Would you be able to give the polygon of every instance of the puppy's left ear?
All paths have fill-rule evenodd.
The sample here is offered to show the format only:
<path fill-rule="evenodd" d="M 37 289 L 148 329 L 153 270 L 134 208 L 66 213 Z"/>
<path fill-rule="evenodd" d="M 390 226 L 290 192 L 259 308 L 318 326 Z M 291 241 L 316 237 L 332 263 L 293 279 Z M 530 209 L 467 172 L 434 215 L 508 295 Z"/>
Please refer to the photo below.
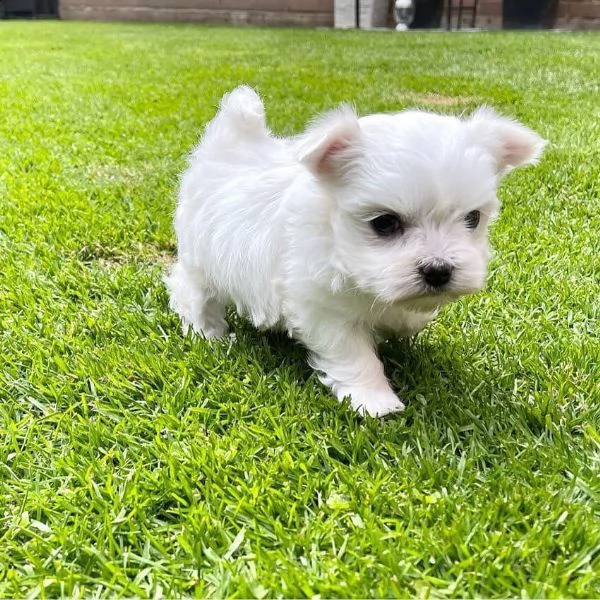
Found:
<path fill-rule="evenodd" d="M 326 178 L 335 178 L 342 177 L 361 154 L 361 132 L 356 114 L 350 106 L 345 105 L 338 109 L 327 113 L 311 124 L 304 134 L 300 136 L 296 148 L 297 159 L 308 168 L 316 176 Z"/>
<path fill-rule="evenodd" d="M 486 107 L 480 107 L 466 122 L 476 144 L 483 146 L 494 158 L 496 162 L 496 170 L 498 174 L 502 174 L 513 168 L 537 162 L 547 142 L 535 132 L 518 122 L 501 116 Z"/>

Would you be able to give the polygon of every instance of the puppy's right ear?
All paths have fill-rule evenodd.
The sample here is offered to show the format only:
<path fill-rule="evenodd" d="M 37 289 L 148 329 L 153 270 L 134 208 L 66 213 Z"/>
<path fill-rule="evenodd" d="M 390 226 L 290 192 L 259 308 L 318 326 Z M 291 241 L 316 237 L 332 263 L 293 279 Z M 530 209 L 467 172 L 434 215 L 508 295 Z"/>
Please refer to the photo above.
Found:
<path fill-rule="evenodd" d="M 537 162 L 547 142 L 535 132 L 518 122 L 498 115 L 492 110 L 486 107 L 480 107 L 466 122 L 468 127 L 476 142 L 487 150 L 495 160 L 497 173 L 501 175 L 513 168 Z"/>
<path fill-rule="evenodd" d="M 296 148 L 296 153 L 299 161 L 307 167 L 316 176 L 326 178 L 335 178 L 343 176 L 362 153 L 361 144 L 361 132 L 356 114 L 351 107 L 344 105 L 338 109 L 327 113 L 314 122 L 298 140 Z"/>

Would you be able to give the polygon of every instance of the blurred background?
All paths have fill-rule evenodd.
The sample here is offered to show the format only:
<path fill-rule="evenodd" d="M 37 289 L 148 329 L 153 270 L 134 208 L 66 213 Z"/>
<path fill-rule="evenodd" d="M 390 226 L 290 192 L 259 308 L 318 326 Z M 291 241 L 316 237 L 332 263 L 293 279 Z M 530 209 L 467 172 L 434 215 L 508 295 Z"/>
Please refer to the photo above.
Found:
<path fill-rule="evenodd" d="M 215 22 L 237 24 L 361 28 L 371 29 L 395 27 L 398 17 L 393 0 L 0 0 L 0 15 L 4 18 L 57 18 L 83 20 L 119 20 Z M 553 28 L 576 29 L 600 29 L 600 2 L 596 0 L 395 0 L 408 9 L 410 29 L 503 29 L 544 29 Z"/>

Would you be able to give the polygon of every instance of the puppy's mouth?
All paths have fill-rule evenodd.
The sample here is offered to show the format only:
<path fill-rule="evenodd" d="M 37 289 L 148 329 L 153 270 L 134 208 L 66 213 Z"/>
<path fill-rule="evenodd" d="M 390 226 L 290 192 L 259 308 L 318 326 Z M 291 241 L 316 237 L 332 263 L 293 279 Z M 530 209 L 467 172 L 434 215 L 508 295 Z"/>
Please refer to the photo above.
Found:
<path fill-rule="evenodd" d="M 458 290 L 450 286 L 442 287 L 442 288 L 425 285 L 422 293 L 415 296 L 417 298 L 438 298 L 447 299 L 448 301 L 456 299 L 468 292 L 462 290 Z"/>
<path fill-rule="evenodd" d="M 435 280 L 430 284 L 422 277 L 405 278 L 390 286 L 383 292 L 376 294 L 375 302 L 380 301 L 386 306 L 396 305 L 415 312 L 431 312 L 436 310 L 465 296 L 477 293 L 482 290 L 485 285 L 485 277 L 463 277 L 459 270 L 455 269 L 455 276 L 450 278 L 446 281 Z"/>
<path fill-rule="evenodd" d="M 451 295 L 440 290 L 434 290 L 413 295 L 409 297 L 404 297 L 398 300 L 397 303 L 402 305 L 406 309 L 417 312 L 428 312 L 439 309 L 442 306 L 458 298 L 458 295 Z"/>
<path fill-rule="evenodd" d="M 439 287 L 435 287 L 424 285 L 421 290 L 411 295 L 398 298 L 396 302 L 410 310 L 418 312 L 428 312 L 439 308 L 458 299 L 463 296 L 476 293 L 479 289 L 458 289 L 451 286 Z"/>

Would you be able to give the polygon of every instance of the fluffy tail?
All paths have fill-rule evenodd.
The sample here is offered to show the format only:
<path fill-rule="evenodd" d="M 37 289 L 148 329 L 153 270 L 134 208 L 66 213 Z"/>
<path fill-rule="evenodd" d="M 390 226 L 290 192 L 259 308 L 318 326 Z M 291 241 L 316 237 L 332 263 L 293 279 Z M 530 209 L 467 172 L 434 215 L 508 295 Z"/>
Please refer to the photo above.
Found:
<path fill-rule="evenodd" d="M 236 88 L 222 98 L 219 110 L 215 117 L 209 124 L 205 132 L 202 142 L 203 146 L 216 144 L 220 146 L 228 146 L 244 140 L 254 141 L 270 137 L 270 132 L 266 125 L 264 106 L 257 93 L 251 88 L 244 85 Z"/>
<path fill-rule="evenodd" d="M 259 96 L 253 89 L 248 86 L 243 85 L 236 88 L 229 93 L 225 95 L 221 101 L 219 113 L 218 117 L 236 120 L 235 121 L 240 131 L 245 131 L 249 133 L 265 131 L 266 127 L 264 106 Z"/>
<path fill-rule="evenodd" d="M 231 180 L 232 173 L 239 167 L 247 168 L 251 167 L 260 168 L 272 154 L 282 154 L 278 143 L 266 126 L 265 113 L 262 102 L 256 92 L 247 86 L 240 86 L 224 96 L 217 114 L 207 126 L 201 140 L 192 152 L 189 161 L 190 166 L 182 176 L 180 192 L 180 204 L 191 198 L 197 198 L 200 190 L 204 196 L 211 189 L 215 190 Z"/>

